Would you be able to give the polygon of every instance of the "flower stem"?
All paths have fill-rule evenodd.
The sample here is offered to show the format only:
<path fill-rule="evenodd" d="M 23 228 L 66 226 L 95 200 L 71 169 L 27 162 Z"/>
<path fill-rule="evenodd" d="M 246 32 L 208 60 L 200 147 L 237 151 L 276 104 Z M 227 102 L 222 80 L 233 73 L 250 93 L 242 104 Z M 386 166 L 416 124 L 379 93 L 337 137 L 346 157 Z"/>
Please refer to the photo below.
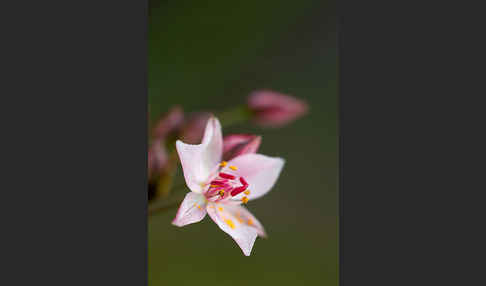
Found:
<path fill-rule="evenodd" d="M 222 125 L 222 127 L 227 127 L 245 122 L 251 118 L 251 112 L 246 105 L 241 105 L 232 109 L 218 113 L 216 115 L 220 121 Z"/>
<path fill-rule="evenodd" d="M 179 206 L 182 201 L 183 200 L 179 200 L 172 202 L 172 203 L 161 206 L 149 207 L 148 212 L 148 216 L 150 217 L 156 214 L 163 213 L 176 207 Z"/>
<path fill-rule="evenodd" d="M 166 201 L 165 199 L 161 199 L 157 200 L 152 203 L 150 203 L 148 210 L 148 215 L 149 217 L 155 214 L 162 213 L 163 213 L 172 209 L 173 208 L 178 206 L 182 201 L 185 195 L 186 194 L 181 194 L 177 196 L 175 196 L 177 197 L 171 201 L 173 202 L 165 203 L 164 202 L 161 206 L 161 203 Z M 173 193 L 176 190 L 180 190 L 188 188 L 184 185 L 179 185 L 171 189 Z"/>

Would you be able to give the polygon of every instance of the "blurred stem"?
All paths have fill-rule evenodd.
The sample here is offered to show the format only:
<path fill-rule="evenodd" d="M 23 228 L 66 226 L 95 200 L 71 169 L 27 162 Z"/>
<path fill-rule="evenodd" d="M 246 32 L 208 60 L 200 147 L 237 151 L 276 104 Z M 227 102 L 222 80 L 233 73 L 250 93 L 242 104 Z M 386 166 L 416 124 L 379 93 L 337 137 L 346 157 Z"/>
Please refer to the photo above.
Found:
<path fill-rule="evenodd" d="M 241 105 L 232 109 L 218 113 L 217 112 L 216 116 L 220 121 L 222 125 L 222 127 L 228 127 L 232 125 L 236 125 L 245 122 L 251 118 L 251 112 L 246 105 Z"/>
<path fill-rule="evenodd" d="M 186 194 L 184 193 L 182 194 L 177 194 L 173 199 L 172 198 L 170 202 L 167 202 L 169 198 L 160 198 L 154 201 L 149 205 L 148 212 L 149 217 L 155 214 L 163 213 L 172 209 L 180 205 Z M 185 184 L 181 184 L 183 185 L 178 185 L 172 188 L 171 190 L 172 194 L 176 193 L 176 191 L 181 190 L 188 190 L 188 189 Z"/>
<path fill-rule="evenodd" d="M 180 201 L 174 202 L 170 204 L 162 206 L 157 207 L 149 208 L 148 212 L 148 216 L 150 217 L 156 214 L 158 214 L 163 213 L 176 207 L 179 206 L 182 201 L 181 199 Z"/>
<path fill-rule="evenodd" d="M 156 201 L 152 206 L 149 206 L 148 211 L 148 216 L 150 217 L 156 214 L 160 214 L 175 208 L 180 205 L 185 196 L 185 194 L 181 195 L 178 195 L 173 201 L 169 203 L 159 204 L 160 201 Z"/>
<path fill-rule="evenodd" d="M 154 199 L 164 198 L 168 197 L 172 188 L 174 178 L 176 174 L 178 165 L 178 159 L 177 155 L 175 151 L 175 147 L 170 148 L 162 147 L 168 149 L 168 158 L 166 164 L 163 169 L 158 175 L 151 179 L 152 180 L 149 184 L 155 185 L 155 191 L 153 199 L 148 199 L 151 201 L 150 202 Z M 161 144 L 158 140 L 153 144 Z"/>

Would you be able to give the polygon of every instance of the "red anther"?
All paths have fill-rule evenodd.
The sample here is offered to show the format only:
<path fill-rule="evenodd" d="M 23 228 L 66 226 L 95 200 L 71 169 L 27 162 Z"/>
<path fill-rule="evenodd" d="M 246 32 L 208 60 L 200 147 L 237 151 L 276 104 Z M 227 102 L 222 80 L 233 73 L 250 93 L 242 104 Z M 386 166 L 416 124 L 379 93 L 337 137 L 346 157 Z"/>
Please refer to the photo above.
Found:
<path fill-rule="evenodd" d="M 209 191 L 206 193 L 206 194 L 207 197 L 211 197 L 217 194 L 218 194 L 219 190 L 218 189 L 214 189 Z"/>
<path fill-rule="evenodd" d="M 220 172 L 219 175 L 220 177 L 225 179 L 234 180 L 236 177 L 230 174 Z"/>
<path fill-rule="evenodd" d="M 231 192 L 231 196 L 235 196 L 242 192 L 246 190 L 247 186 L 241 186 L 236 188 Z"/>
<path fill-rule="evenodd" d="M 243 185 L 247 187 L 249 186 L 247 185 L 249 185 L 243 177 L 240 177 L 240 181 L 242 184 Z"/>
<path fill-rule="evenodd" d="M 213 185 L 224 186 L 226 183 L 222 181 L 214 181 L 216 180 L 212 181 L 211 180 L 210 185 Z"/>

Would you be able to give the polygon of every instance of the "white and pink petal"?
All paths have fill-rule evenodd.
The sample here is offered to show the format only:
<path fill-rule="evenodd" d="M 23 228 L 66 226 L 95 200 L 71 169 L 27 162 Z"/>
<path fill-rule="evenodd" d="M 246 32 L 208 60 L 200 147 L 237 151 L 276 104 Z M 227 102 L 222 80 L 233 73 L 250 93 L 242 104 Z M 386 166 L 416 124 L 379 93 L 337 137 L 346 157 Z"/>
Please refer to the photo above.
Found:
<path fill-rule="evenodd" d="M 258 220 L 248 209 L 241 205 L 228 205 L 226 208 L 228 212 L 230 212 L 237 221 L 242 224 L 255 229 L 258 235 L 258 236 L 266 238 L 267 236 L 264 228 L 262 224 Z"/>
<path fill-rule="evenodd" d="M 199 194 L 194 192 L 190 192 L 186 194 L 186 195 L 178 210 L 176 216 L 172 222 L 172 224 L 180 227 L 201 221 L 206 215 L 206 209 L 207 203 L 205 197 L 201 194 Z"/>
<path fill-rule="evenodd" d="M 283 167 L 285 162 L 284 159 L 276 157 L 271 157 L 260 154 L 245 154 L 235 158 L 228 162 L 227 166 L 223 168 L 223 172 L 232 173 L 242 177 L 248 182 L 250 193 L 247 197 L 250 200 L 258 198 L 269 192 L 276 182 Z M 244 196 L 242 192 L 235 198 L 239 199 Z M 228 167 L 233 166 L 237 168 L 235 172 Z"/>
<path fill-rule="evenodd" d="M 187 185 L 193 192 L 202 193 L 204 189 L 204 184 L 207 183 L 208 179 L 217 169 L 218 164 L 221 160 L 222 156 L 223 144 L 222 134 L 220 122 L 215 117 L 211 117 L 207 123 L 202 143 L 197 145 L 187 144 L 179 140 L 176 143 L 176 147 L 181 163 L 185 180 Z"/>
<path fill-rule="evenodd" d="M 255 241 L 258 235 L 258 231 L 256 227 L 248 224 L 248 221 L 243 221 L 242 212 L 239 217 L 237 212 L 241 206 L 213 203 L 208 203 L 207 212 L 211 218 L 219 227 L 222 230 L 232 237 L 246 256 L 250 255 Z M 257 221 L 255 220 L 250 223 L 253 224 Z"/>

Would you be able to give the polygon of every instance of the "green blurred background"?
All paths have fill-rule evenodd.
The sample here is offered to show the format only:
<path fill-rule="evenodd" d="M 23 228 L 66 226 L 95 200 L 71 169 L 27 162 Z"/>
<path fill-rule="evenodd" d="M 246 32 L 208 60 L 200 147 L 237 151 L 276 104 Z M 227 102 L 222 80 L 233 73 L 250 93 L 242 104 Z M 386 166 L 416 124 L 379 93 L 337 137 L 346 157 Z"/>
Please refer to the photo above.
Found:
<path fill-rule="evenodd" d="M 243 103 L 248 93 L 255 89 L 268 88 L 304 99 L 310 104 L 310 113 L 305 117 L 281 129 L 263 129 L 250 124 L 237 125 L 224 130 L 225 134 L 236 132 L 258 134 L 263 136 L 260 152 L 272 156 L 286 158 L 286 165 L 276 185 L 268 195 L 246 205 L 264 225 L 269 235 L 268 239 L 257 239 L 250 257 L 245 257 L 235 242 L 207 217 L 202 222 L 181 228 L 170 225 L 177 209 L 149 218 L 149 285 L 212 285 L 338 285 L 338 155 L 336 10 L 334 1 L 174 1 L 149 0 L 149 52 L 148 65 L 150 117 L 152 121 L 176 104 L 181 104 L 185 111 L 222 111 Z M 180 170 L 175 181 L 183 182 Z"/>

